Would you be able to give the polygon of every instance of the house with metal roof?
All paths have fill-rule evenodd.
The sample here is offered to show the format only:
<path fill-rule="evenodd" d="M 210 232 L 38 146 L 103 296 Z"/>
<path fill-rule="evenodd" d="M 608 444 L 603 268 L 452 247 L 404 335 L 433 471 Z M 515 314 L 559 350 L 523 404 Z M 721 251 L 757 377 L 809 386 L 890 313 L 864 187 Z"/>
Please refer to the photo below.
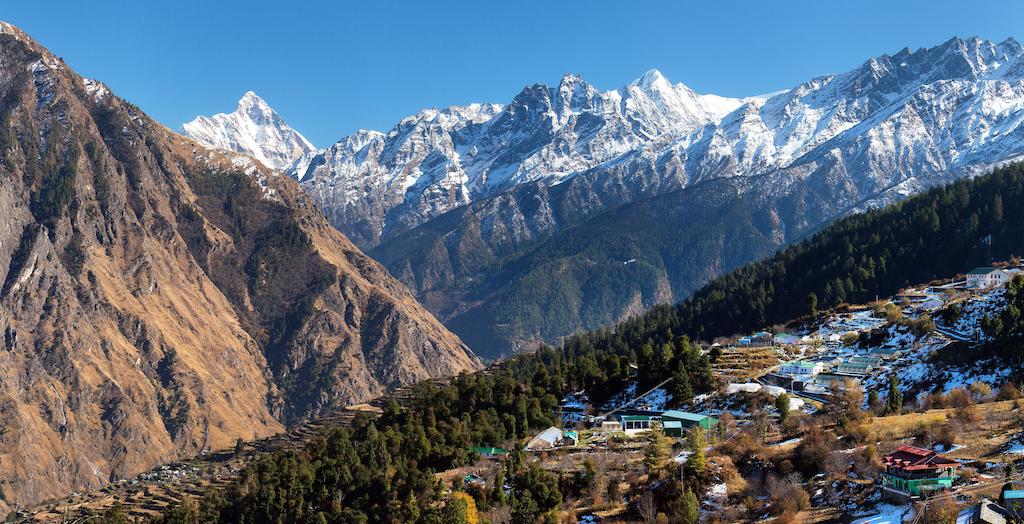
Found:
<path fill-rule="evenodd" d="M 695 427 L 700 427 L 703 429 L 708 430 L 718 423 L 718 419 L 707 415 L 693 413 L 676 410 L 664 411 L 661 418 L 664 432 L 670 436 L 681 437 L 686 430 Z"/>
<path fill-rule="evenodd" d="M 557 446 L 562 437 L 562 430 L 553 426 L 546 429 L 528 442 L 526 448 L 529 451 L 534 451 L 547 449 L 551 449 Z"/>
<path fill-rule="evenodd" d="M 484 458 L 498 458 L 506 456 L 510 453 L 509 450 L 496 447 L 471 447 L 470 451 L 479 455 Z"/>
<path fill-rule="evenodd" d="M 787 362 L 781 365 L 779 370 L 779 374 L 791 376 L 814 376 L 824 371 L 825 367 L 824 362 L 816 362 L 804 360 L 796 360 L 798 361 Z"/>
<path fill-rule="evenodd" d="M 786 333 L 781 333 L 774 336 L 774 340 L 777 344 L 786 345 L 793 345 L 801 343 L 802 339 L 794 335 Z"/>
<path fill-rule="evenodd" d="M 951 488 L 953 481 L 957 478 L 960 465 L 957 461 L 948 458 L 934 451 L 907 445 L 901 445 L 893 452 L 882 458 L 884 469 L 880 476 L 882 485 L 883 495 L 890 499 L 904 500 L 930 494 L 937 491 Z"/>

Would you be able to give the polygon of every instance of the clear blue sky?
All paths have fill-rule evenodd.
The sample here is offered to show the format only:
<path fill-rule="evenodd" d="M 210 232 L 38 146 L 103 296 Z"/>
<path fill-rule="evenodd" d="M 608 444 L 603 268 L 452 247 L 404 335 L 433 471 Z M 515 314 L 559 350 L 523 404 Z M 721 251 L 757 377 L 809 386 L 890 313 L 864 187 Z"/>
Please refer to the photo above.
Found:
<path fill-rule="evenodd" d="M 526 85 L 536 82 L 554 84 L 567 72 L 578 73 L 602 90 L 622 86 L 651 68 L 660 69 L 672 82 L 683 82 L 698 91 L 739 97 L 787 88 L 816 75 L 850 69 L 872 56 L 938 44 L 953 36 L 978 36 L 999 41 L 1019 34 L 1024 17 L 1024 2 L 906 1 L 684 2 L 566 0 L 497 2 L 488 0 L 391 2 L 271 1 L 25 1 L 7 2 L 0 15 L 47 46 L 81 74 L 101 80 L 172 129 L 196 115 L 230 111 L 243 92 L 254 89 L 315 144 L 325 146 L 359 128 L 386 130 L 402 117 L 423 108 L 474 102 L 507 102 Z"/>

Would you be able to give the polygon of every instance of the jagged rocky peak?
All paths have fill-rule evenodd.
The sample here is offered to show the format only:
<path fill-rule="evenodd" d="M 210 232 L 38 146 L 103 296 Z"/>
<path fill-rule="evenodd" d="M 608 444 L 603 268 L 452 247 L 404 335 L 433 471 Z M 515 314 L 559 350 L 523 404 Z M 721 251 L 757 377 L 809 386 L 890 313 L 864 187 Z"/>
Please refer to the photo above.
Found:
<path fill-rule="evenodd" d="M 182 133 L 206 146 L 246 154 L 258 160 L 265 165 L 274 169 L 284 170 L 301 158 L 316 152 L 316 147 L 297 131 L 289 126 L 281 116 L 264 100 L 252 91 L 248 91 L 240 99 L 234 112 L 217 114 L 210 117 L 202 116 L 182 125 Z"/>
<path fill-rule="evenodd" d="M 252 91 L 247 91 L 239 101 L 235 112 L 244 113 L 255 123 L 261 125 L 272 124 L 276 125 L 284 122 L 277 113 L 261 98 Z"/>
<path fill-rule="evenodd" d="M 425 110 L 405 118 L 383 136 L 375 135 L 367 148 L 367 131 L 345 138 L 307 162 L 303 162 L 291 173 L 305 185 L 335 225 L 364 247 L 374 246 L 381 238 L 398 233 L 462 205 L 535 180 L 554 184 L 622 155 L 654 139 L 679 137 L 718 120 L 741 104 L 741 100 L 698 94 L 681 84 L 672 85 L 660 72 L 652 71 L 626 86 L 603 93 L 578 74 L 566 74 L 555 87 L 537 83 L 525 87 L 507 105 L 481 104 Z"/>

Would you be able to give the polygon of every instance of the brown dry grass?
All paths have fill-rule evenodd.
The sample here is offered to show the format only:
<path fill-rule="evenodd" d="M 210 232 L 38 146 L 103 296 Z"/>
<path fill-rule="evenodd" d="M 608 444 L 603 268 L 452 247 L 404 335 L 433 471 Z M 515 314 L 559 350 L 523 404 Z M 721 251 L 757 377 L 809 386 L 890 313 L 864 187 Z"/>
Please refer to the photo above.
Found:
<path fill-rule="evenodd" d="M 975 459 L 990 457 L 1011 438 L 1020 432 L 1020 420 L 1024 413 L 1014 410 L 1014 400 L 982 403 L 973 405 L 977 418 L 977 422 L 960 424 L 961 432 L 956 443 L 964 447 L 948 454 L 956 458 Z M 909 438 L 919 426 L 945 422 L 955 418 L 955 408 L 929 410 L 925 412 L 873 418 L 868 424 L 870 431 L 884 441 Z"/>

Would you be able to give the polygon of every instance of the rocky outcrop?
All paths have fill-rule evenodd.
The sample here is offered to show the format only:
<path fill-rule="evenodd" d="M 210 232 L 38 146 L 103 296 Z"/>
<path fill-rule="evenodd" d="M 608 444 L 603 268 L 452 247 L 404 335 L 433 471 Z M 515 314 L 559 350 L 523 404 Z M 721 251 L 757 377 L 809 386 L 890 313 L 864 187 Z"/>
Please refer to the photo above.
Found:
<path fill-rule="evenodd" d="M 417 303 L 407 290 L 330 226 L 296 183 L 247 158 L 207 149 L 166 129 L 95 81 L 85 80 L 15 27 L 0 24 L 0 389 L 0 511 L 136 474 L 162 462 L 280 431 L 286 424 L 337 405 L 367 399 L 393 386 L 479 367 L 476 357 Z"/>

